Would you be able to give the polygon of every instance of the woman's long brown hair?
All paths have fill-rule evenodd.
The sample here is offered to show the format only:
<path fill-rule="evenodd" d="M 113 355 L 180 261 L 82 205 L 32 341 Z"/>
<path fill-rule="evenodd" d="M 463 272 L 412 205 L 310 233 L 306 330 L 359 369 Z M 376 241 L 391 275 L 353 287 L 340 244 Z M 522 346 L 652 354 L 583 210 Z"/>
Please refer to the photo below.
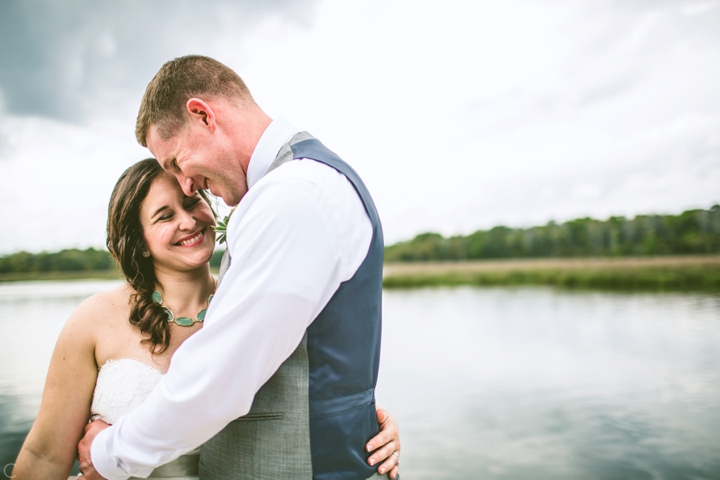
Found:
<path fill-rule="evenodd" d="M 159 284 L 155 274 L 152 257 L 142 256 L 147 249 L 140 220 L 140 207 L 148 192 L 153 181 L 161 175 L 163 171 L 156 159 L 151 158 L 140 161 L 128 168 L 121 176 L 114 187 L 108 207 L 107 236 L 106 246 L 119 265 L 127 282 L 135 291 L 131 298 L 132 308 L 129 319 L 130 323 L 139 328 L 142 334 L 147 337 L 141 341 L 150 345 L 150 351 L 159 355 L 168 349 L 170 341 L 170 328 L 166 314 L 160 305 L 153 301 L 152 295 Z M 199 191 L 205 201 L 209 203 L 205 191 Z"/>

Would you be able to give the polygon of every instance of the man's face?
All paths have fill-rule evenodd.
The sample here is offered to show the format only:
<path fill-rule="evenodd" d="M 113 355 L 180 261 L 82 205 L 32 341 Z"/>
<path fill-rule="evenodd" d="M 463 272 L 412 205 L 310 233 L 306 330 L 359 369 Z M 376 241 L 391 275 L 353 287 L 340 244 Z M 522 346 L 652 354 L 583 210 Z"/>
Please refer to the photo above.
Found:
<path fill-rule="evenodd" d="M 237 205 L 247 191 L 247 183 L 245 173 L 235 156 L 231 143 L 220 130 L 212 131 L 190 120 L 178 133 L 168 139 L 162 139 L 155 125 L 150 126 L 146 139 L 148 148 L 158 161 L 164 170 L 175 175 L 184 193 L 191 197 L 199 187 L 208 190 L 214 195 L 222 198 L 226 204 L 232 206 Z"/>

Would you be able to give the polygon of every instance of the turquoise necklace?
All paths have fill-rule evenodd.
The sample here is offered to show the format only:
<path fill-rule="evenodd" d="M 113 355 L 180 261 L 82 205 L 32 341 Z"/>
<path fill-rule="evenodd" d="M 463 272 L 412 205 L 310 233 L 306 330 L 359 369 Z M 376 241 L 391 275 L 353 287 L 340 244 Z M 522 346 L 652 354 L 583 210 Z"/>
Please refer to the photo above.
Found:
<path fill-rule="evenodd" d="M 204 320 L 206 312 L 208 307 L 202 309 L 194 318 L 186 317 L 176 317 L 170 308 L 164 305 L 162 296 L 159 291 L 153 291 L 152 298 L 154 302 L 162 306 L 162 308 L 166 313 L 168 318 L 168 322 L 173 322 L 180 326 L 187 327 L 194 325 L 196 323 L 202 323 Z M 213 298 L 214 294 L 211 294 L 208 299 L 208 306 Z"/>

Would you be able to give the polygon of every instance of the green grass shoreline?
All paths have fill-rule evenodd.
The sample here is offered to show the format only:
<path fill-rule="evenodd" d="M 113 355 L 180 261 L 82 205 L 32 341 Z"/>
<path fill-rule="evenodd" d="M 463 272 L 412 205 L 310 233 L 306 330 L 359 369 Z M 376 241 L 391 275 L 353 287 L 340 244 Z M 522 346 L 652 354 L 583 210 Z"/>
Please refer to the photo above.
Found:
<path fill-rule="evenodd" d="M 442 262 L 386 263 L 384 270 L 383 287 L 388 289 L 470 285 L 475 286 L 514 286 L 533 285 L 583 289 L 639 291 L 699 291 L 720 292 L 720 255 L 613 258 L 541 259 L 452 262 Z M 106 270 L 11 273 L 0 274 L 0 282 L 77 280 L 88 279 L 122 279 L 119 269 Z"/>
<path fill-rule="evenodd" d="M 122 280 L 123 276 L 118 268 L 107 270 L 92 270 L 70 271 L 32 272 L 4 273 L 0 273 L 0 283 L 7 282 L 32 281 L 51 281 L 74 280 L 80 280 L 113 279 Z M 216 276 L 219 270 L 211 267 L 211 272 Z"/>
<path fill-rule="evenodd" d="M 71 271 L 28 272 L 24 272 L 4 273 L 0 274 L 0 283 L 6 282 L 29 281 L 45 281 L 68 280 L 103 279 L 122 279 L 122 275 L 118 268 L 108 270 L 93 270 Z"/>
<path fill-rule="evenodd" d="M 515 286 L 532 285 L 582 289 L 635 291 L 697 291 L 720 292 L 720 256 L 707 256 L 630 258 L 614 259 L 547 259 L 463 262 L 407 263 L 390 263 L 385 266 L 383 287 L 388 289 L 467 285 L 476 286 Z"/>

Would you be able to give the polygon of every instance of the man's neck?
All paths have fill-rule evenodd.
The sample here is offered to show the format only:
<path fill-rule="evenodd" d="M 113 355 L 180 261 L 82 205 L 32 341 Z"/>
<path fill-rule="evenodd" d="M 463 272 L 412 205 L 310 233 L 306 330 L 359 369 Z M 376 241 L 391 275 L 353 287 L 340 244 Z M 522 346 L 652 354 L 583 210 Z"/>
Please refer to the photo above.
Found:
<path fill-rule="evenodd" d="M 232 116 L 227 126 L 235 143 L 234 144 L 236 155 L 245 174 L 247 174 L 252 156 L 258 143 L 273 120 L 255 104 L 237 106 L 237 115 Z"/>
<path fill-rule="evenodd" d="M 247 185 L 250 188 L 265 175 L 281 149 L 293 136 L 299 132 L 297 128 L 284 118 L 280 117 L 267 126 L 256 145 L 247 171 L 246 170 Z"/>

